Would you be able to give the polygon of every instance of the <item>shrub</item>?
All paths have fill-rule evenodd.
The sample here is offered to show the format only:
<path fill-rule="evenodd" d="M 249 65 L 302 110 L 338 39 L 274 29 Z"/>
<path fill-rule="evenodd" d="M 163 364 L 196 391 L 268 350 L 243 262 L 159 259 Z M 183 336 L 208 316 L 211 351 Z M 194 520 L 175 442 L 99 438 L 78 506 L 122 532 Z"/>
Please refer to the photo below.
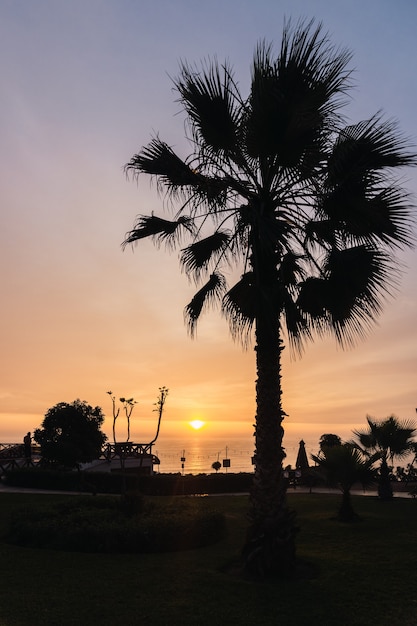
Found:
<path fill-rule="evenodd" d="M 186 475 L 176 474 L 158 474 L 151 476 L 139 476 L 133 473 L 125 473 L 126 491 L 139 491 L 146 495 L 159 495 L 167 496 L 178 495 L 233 493 L 249 492 L 253 478 L 253 473 L 244 473 Z M 122 474 L 117 472 L 108 473 L 102 472 L 82 472 L 55 470 L 47 470 L 39 468 L 24 468 L 6 472 L 6 481 L 8 485 L 23 487 L 92 493 L 99 493 L 120 494 L 122 489 Z"/>

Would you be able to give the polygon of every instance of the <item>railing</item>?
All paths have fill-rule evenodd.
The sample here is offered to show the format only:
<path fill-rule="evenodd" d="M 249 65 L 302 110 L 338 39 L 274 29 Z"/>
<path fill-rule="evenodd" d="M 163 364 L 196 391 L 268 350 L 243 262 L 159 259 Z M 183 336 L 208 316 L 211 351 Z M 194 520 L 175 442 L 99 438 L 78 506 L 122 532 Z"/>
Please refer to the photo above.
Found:
<path fill-rule="evenodd" d="M 153 465 L 159 465 L 160 461 L 152 452 L 153 443 L 119 442 L 121 443 L 110 443 L 105 446 L 102 451 L 99 458 L 107 461 L 118 460 L 123 464 L 127 460 L 136 459 L 140 461 L 140 466 L 145 461 L 149 462 Z M 25 467 L 32 467 L 36 466 L 39 459 L 39 446 L 32 446 L 32 455 L 28 457 L 25 453 L 25 445 L 22 443 L 0 443 L 0 476 L 5 472 L 14 469 Z"/>
<path fill-rule="evenodd" d="M 16 443 L 0 443 L 0 459 L 12 459 L 23 458 L 25 457 L 24 448 L 24 444 Z"/>
<path fill-rule="evenodd" d="M 121 457 L 130 459 L 133 458 L 141 459 L 154 456 L 152 453 L 152 443 L 147 443 L 121 442 L 119 443 L 110 443 L 105 446 L 101 456 L 108 460 Z"/>
<path fill-rule="evenodd" d="M 25 445 L 20 443 L 0 443 L 0 475 L 7 471 L 14 469 L 25 467 L 32 467 L 34 464 L 32 457 L 25 455 Z M 36 449 L 31 451 L 34 452 L 38 450 Z"/>

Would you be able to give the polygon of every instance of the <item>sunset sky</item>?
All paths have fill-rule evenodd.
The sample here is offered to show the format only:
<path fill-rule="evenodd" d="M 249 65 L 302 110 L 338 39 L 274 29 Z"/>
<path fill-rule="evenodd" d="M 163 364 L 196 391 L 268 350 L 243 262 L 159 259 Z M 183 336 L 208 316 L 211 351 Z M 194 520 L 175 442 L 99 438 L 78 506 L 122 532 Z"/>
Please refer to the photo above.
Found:
<path fill-rule="evenodd" d="M 25 433 L 39 426 L 47 409 L 59 402 L 81 399 L 104 408 L 106 433 L 111 434 L 111 402 L 106 392 L 111 390 L 118 396 L 133 396 L 138 402 L 132 421 L 132 439 L 144 440 L 155 426 L 154 403 L 161 385 L 170 388 L 161 438 L 181 433 L 194 418 L 207 422 L 201 433 L 216 435 L 230 430 L 251 436 L 254 417 L 255 362 L 253 348 L 245 352 L 231 340 L 225 321 L 215 311 L 201 318 L 196 341 L 188 338 L 182 312 L 195 290 L 178 268 L 177 254 L 155 249 L 151 242 L 123 251 L 120 245 L 138 213 L 161 213 L 162 201 L 146 178 L 137 183 L 127 180 L 122 167 L 155 133 L 185 154 L 184 123 L 170 77 L 177 75 L 180 59 L 195 62 L 214 56 L 232 62 L 243 93 L 247 93 L 252 55 L 257 42 L 265 38 L 278 52 L 284 17 L 321 19 L 335 44 L 352 49 L 355 87 L 346 113 L 353 123 L 382 110 L 387 118 L 398 119 L 401 130 L 417 144 L 417 36 L 417 4 L 412 0 L 250 0 L 70 0 L 0 0 L 1 128 L 1 227 L 0 231 L 1 311 L 0 442 L 21 441 Z M 284 351 L 283 378 L 287 436 L 315 438 L 328 431 L 349 439 L 352 428 L 363 427 L 367 413 L 380 419 L 393 413 L 402 419 L 417 417 L 417 251 L 401 255 L 404 272 L 395 298 L 389 301 L 373 333 L 353 350 L 343 351 L 330 339 L 309 345 L 302 359 L 291 360 L 289 350 Z M 403 171 L 404 186 L 417 194 L 417 169 Z"/>

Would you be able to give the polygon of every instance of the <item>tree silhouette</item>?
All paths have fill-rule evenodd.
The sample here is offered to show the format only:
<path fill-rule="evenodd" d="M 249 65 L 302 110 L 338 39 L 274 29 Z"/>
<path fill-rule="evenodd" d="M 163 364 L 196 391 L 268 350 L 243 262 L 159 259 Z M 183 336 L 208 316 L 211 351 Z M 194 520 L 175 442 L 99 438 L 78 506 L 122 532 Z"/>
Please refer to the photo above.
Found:
<path fill-rule="evenodd" d="M 216 471 L 216 473 L 218 472 L 221 467 L 221 463 L 218 461 L 214 461 L 216 462 L 213 462 L 211 467 Z"/>
<path fill-rule="evenodd" d="M 312 455 L 313 460 L 323 472 L 327 481 L 330 486 L 335 486 L 341 489 L 342 493 L 342 502 L 338 514 L 338 520 L 346 522 L 353 521 L 358 517 L 352 506 L 350 490 L 355 483 L 360 482 L 364 487 L 372 483 L 375 479 L 375 473 L 373 466 L 379 455 L 366 456 L 356 447 L 350 443 L 340 443 L 340 445 L 328 446 L 323 448 L 318 455 Z"/>
<path fill-rule="evenodd" d="M 159 434 L 162 417 L 163 415 L 164 407 L 169 391 L 169 389 L 164 386 L 159 388 L 159 394 L 157 400 L 155 404 L 157 408 L 153 410 L 158 412 L 158 420 L 156 433 L 150 444 L 153 444 L 157 439 Z"/>
<path fill-rule="evenodd" d="M 120 397 L 119 400 L 125 413 L 127 422 L 127 443 L 130 439 L 130 420 L 135 404 L 137 404 L 133 397 L 131 398 Z M 113 440 L 116 445 L 116 422 L 120 412 L 120 407 L 116 408 L 116 398 L 111 390 L 106 393 L 110 396 L 112 401 L 113 423 L 112 427 L 113 431 Z"/>
<path fill-rule="evenodd" d="M 125 239 L 124 246 L 147 237 L 170 248 L 180 245 L 180 265 L 200 288 L 184 310 L 189 332 L 194 337 L 199 315 L 217 301 L 230 324 L 231 334 L 247 347 L 254 336 L 256 359 L 255 473 L 251 494 L 250 525 L 244 553 L 247 571 L 255 575 L 282 575 L 291 572 L 295 562 L 295 523 L 287 506 L 282 464 L 284 458 L 281 391 L 281 354 L 285 338 L 295 352 L 301 352 L 306 341 L 332 332 L 343 347 L 365 333 L 373 323 L 396 276 L 392 250 L 409 245 L 411 239 L 410 206 L 407 194 L 394 181 L 393 170 L 415 163 L 407 142 L 399 133 L 395 123 L 384 121 L 380 115 L 353 125 L 347 125 L 340 112 L 350 84 L 349 52 L 334 48 L 320 25 L 300 23 L 294 26 L 285 23 L 280 51 L 275 59 L 271 46 L 261 42 L 255 50 L 249 95 L 241 95 L 229 64 L 206 61 L 200 69 L 184 62 L 174 83 L 187 118 L 187 132 L 191 148 L 190 157 L 183 159 L 157 135 L 126 164 L 126 172 L 136 177 L 145 174 L 156 178 L 157 186 L 178 208 L 173 220 L 153 215 L 140 215 Z M 237 266 L 241 278 L 229 289 L 225 273 Z"/>
<path fill-rule="evenodd" d="M 333 434 L 323 434 L 320 438 L 319 443 L 320 451 L 322 451 L 327 447 L 331 447 L 338 446 L 342 444 L 341 438 L 337 435 Z"/>
<path fill-rule="evenodd" d="M 48 410 L 40 427 L 34 431 L 34 440 L 40 445 L 42 461 L 54 466 L 69 468 L 78 467 L 82 463 L 89 462 L 99 457 L 103 445 L 108 437 L 100 430 L 104 420 L 104 416 L 100 407 L 93 408 L 85 402 L 78 399 L 71 403 L 61 402 Z"/>
<path fill-rule="evenodd" d="M 409 421 L 401 421 L 393 415 L 383 420 L 377 421 L 367 415 L 368 431 L 353 431 L 363 451 L 368 454 L 377 453 L 381 461 L 379 476 L 378 491 L 379 497 L 384 500 L 392 499 L 393 495 L 393 491 L 390 479 L 390 471 L 388 465 L 388 460 L 392 463 L 395 458 L 402 458 L 414 450 L 414 443 L 412 439 L 416 431 L 415 426 Z"/>

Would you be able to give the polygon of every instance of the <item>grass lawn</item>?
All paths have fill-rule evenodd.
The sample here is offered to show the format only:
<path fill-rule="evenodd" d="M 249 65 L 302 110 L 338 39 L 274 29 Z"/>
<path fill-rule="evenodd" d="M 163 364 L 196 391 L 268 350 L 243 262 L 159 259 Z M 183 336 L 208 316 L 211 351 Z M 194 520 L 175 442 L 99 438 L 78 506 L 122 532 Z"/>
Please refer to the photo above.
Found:
<path fill-rule="evenodd" d="M 227 514 L 228 537 L 217 544 L 201 549 L 174 553 L 141 555 L 85 554 L 32 549 L 8 545 L 0 540 L 1 583 L 0 588 L 0 626 L 87 626 L 182 625 L 209 626 L 222 625 L 343 626 L 415 626 L 417 622 L 417 501 L 399 498 L 383 503 L 372 497 L 353 497 L 353 504 L 363 521 L 350 525 L 342 524 L 331 519 L 338 507 L 339 496 L 328 494 L 304 494 L 290 492 L 289 505 L 296 510 L 299 528 L 297 547 L 299 559 L 310 566 L 305 570 L 313 575 L 295 580 L 254 583 L 227 572 L 225 568 L 239 553 L 245 535 L 247 500 L 245 496 L 211 497 L 209 503 Z M 16 508 L 67 496 L 2 493 L 0 497 L 0 535 L 4 536 L 11 510 Z"/>

